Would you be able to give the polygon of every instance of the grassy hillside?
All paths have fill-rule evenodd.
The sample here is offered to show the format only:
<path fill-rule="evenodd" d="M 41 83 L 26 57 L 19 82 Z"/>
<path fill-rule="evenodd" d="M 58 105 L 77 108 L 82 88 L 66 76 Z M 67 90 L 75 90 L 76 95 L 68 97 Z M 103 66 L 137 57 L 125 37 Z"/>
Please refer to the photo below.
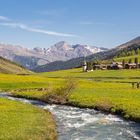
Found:
<path fill-rule="evenodd" d="M 136 57 L 137 58 L 138 58 L 139 63 L 140 61 L 140 55 L 131 55 L 133 56 L 128 56 L 117 58 L 113 59 L 116 61 L 118 61 L 122 62 L 122 60 L 125 60 L 125 62 L 129 62 L 130 58 L 131 59 L 133 63 Z"/>
<path fill-rule="evenodd" d="M 1 57 L 0 58 L 0 73 L 4 73 L 9 74 L 9 73 L 14 74 L 27 74 L 31 73 L 31 72 L 20 66 L 15 63 L 12 62 Z"/>
<path fill-rule="evenodd" d="M 56 131 L 54 121 L 52 118 L 51 114 L 48 112 L 40 109 L 31 105 L 29 105 L 6 99 L 4 99 L 0 98 L 0 123 L 1 121 L 0 128 L 0 139 L 3 140 L 55 140 L 56 136 Z"/>
<path fill-rule="evenodd" d="M 125 45 L 123 45 L 119 46 L 117 51 L 114 50 L 114 54 L 112 53 L 108 56 L 106 56 L 106 58 L 102 60 L 103 59 L 98 60 L 94 61 L 96 60 L 89 61 L 92 62 L 96 63 L 98 62 L 100 64 L 110 64 L 114 61 L 118 62 L 122 62 L 124 59 L 125 63 L 132 63 L 136 61 L 136 58 L 138 58 L 137 61 L 138 59 L 138 63 L 140 63 L 140 44 L 133 44 L 129 46 Z"/>

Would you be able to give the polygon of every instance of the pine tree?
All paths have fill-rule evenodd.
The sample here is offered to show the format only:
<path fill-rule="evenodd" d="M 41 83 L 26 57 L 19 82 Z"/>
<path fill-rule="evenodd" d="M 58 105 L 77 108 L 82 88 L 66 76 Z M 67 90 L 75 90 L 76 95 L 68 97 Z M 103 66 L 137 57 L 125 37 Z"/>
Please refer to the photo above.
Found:
<path fill-rule="evenodd" d="M 140 54 L 140 48 L 138 48 L 138 54 Z"/>
<path fill-rule="evenodd" d="M 93 68 L 92 67 L 92 63 L 91 62 L 87 62 L 87 70 L 92 70 Z"/>
<path fill-rule="evenodd" d="M 135 55 L 136 54 L 134 50 L 131 51 L 132 55 Z"/>
<path fill-rule="evenodd" d="M 125 67 L 125 60 L 123 58 L 122 65 L 124 69 Z"/>
<path fill-rule="evenodd" d="M 130 58 L 128 63 L 132 63 L 132 59 Z"/>
<path fill-rule="evenodd" d="M 137 69 L 138 67 L 138 58 L 135 58 L 134 63 L 135 61 L 136 67 Z"/>

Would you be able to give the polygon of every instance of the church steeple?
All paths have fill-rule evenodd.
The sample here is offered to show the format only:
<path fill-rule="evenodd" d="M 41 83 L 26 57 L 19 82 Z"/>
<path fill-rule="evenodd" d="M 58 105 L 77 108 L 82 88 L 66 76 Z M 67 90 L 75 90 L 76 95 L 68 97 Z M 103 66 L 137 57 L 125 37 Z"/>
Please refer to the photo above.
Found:
<path fill-rule="evenodd" d="M 86 72 L 87 70 L 87 63 L 84 59 L 83 66 L 83 71 Z"/>

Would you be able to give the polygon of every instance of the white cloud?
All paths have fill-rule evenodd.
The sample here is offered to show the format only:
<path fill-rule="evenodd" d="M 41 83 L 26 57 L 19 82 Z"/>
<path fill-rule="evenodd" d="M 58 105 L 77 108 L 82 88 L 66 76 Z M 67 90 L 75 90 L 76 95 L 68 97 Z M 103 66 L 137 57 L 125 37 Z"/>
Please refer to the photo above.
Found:
<path fill-rule="evenodd" d="M 0 20 L 5 21 L 9 21 L 9 18 L 8 18 L 4 16 L 0 16 Z"/>
<path fill-rule="evenodd" d="M 52 31 L 45 30 L 43 29 L 33 28 L 21 23 L 12 23 L 6 22 L 8 23 L 0 23 L 0 25 L 7 26 L 13 28 L 17 28 L 31 32 L 40 33 L 48 35 L 58 36 L 69 37 L 79 37 L 77 35 L 71 34 L 63 33 Z"/>

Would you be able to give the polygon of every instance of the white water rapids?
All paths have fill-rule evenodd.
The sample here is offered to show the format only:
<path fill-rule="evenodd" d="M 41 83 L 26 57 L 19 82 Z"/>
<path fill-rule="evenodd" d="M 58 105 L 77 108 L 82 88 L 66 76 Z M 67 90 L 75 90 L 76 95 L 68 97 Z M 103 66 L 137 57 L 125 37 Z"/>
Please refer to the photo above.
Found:
<path fill-rule="evenodd" d="M 49 104 L 34 100 L 30 100 L 21 98 L 12 97 L 7 94 L 1 92 L 0 97 L 18 101 L 28 104 L 32 104 L 41 108 L 49 110 L 54 116 L 55 118 L 58 130 L 58 140 L 140 140 L 140 124 L 130 121 L 126 121 L 119 117 L 114 115 L 102 113 L 93 109 L 82 109 L 75 107 L 66 106 L 58 105 L 49 105 Z"/>

